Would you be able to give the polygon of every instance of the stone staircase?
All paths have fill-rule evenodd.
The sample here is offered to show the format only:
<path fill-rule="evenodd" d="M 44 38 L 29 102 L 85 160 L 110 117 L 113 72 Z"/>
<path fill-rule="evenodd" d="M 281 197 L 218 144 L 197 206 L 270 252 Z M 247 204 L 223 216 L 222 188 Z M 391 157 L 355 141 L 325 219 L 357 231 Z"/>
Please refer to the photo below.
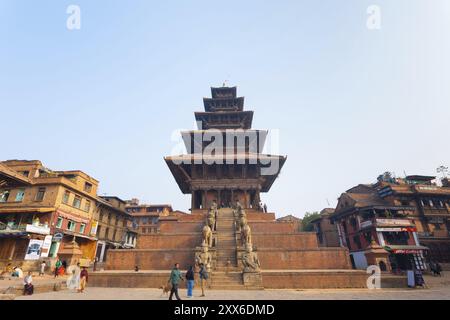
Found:
<path fill-rule="evenodd" d="M 244 285 L 243 285 L 242 272 L 238 267 L 236 244 L 236 239 L 233 210 L 229 208 L 223 208 L 219 210 L 216 222 L 216 266 L 212 273 L 210 285 L 212 289 L 228 289 L 232 290 L 237 289 L 245 289 Z"/>

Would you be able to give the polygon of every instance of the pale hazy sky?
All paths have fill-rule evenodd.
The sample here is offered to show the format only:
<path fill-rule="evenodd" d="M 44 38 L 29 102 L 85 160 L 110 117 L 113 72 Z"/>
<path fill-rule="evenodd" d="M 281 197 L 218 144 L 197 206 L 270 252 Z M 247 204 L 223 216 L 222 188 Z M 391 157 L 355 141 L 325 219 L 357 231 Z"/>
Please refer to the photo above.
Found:
<path fill-rule="evenodd" d="M 0 121 L 2 136 L 0 159 L 41 159 L 47 167 L 56 170 L 81 169 L 100 181 L 100 192 L 126 198 L 137 197 L 148 203 L 171 203 L 176 209 L 187 210 L 190 205 L 189 197 L 182 195 L 163 159 L 175 147 L 171 137 L 174 130 L 193 128 L 194 112 L 202 110 L 202 97 L 210 95 L 209 86 L 219 86 L 226 78 L 246 99 L 246 108 L 255 111 L 253 128 L 280 130 L 280 153 L 289 156 L 280 176 L 263 200 L 277 215 L 294 214 L 301 217 L 306 211 L 314 211 L 335 204 L 339 194 L 356 184 L 373 182 L 386 169 L 397 174 L 433 174 L 439 165 L 450 165 L 450 1 L 446 0 L 248 1 L 40 1 L 0 0 Z M 69 31 L 66 27 L 66 9 L 71 3 L 81 7 L 81 30 Z M 367 7 L 374 4 L 381 8 L 381 30 L 370 30 L 366 27 Z"/>

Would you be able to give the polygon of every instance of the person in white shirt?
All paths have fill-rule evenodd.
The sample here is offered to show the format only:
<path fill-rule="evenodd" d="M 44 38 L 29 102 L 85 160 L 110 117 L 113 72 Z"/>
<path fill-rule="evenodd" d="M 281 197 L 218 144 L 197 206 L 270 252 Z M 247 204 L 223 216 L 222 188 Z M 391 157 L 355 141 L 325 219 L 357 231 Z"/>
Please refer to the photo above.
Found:
<path fill-rule="evenodd" d="M 34 288 L 32 282 L 33 281 L 32 277 L 32 273 L 30 272 L 28 272 L 28 274 L 24 279 L 24 295 L 32 295 L 34 290 Z"/>
<path fill-rule="evenodd" d="M 40 266 L 40 269 L 39 276 L 43 276 L 45 273 L 45 269 L 46 265 L 45 261 L 43 261 Z"/>

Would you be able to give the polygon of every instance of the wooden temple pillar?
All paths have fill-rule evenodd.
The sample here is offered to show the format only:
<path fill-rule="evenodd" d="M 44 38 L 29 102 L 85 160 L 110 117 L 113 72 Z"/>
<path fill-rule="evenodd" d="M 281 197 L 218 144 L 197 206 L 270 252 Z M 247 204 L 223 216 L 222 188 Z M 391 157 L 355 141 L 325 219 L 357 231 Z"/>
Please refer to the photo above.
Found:
<path fill-rule="evenodd" d="M 191 214 L 194 209 L 198 209 L 196 207 L 196 191 L 195 189 L 191 189 Z"/>
<path fill-rule="evenodd" d="M 207 209 L 207 190 L 202 190 L 202 209 Z"/>
<path fill-rule="evenodd" d="M 248 190 L 246 189 L 242 190 L 244 191 L 244 206 L 245 208 L 249 208 L 250 207 L 249 204 Z"/>

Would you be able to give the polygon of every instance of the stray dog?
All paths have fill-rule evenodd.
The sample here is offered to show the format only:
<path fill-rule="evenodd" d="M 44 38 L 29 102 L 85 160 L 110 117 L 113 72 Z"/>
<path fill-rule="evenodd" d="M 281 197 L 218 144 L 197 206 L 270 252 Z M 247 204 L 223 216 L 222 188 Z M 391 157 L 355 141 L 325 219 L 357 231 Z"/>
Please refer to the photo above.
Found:
<path fill-rule="evenodd" d="M 168 294 L 171 290 L 171 285 L 168 283 L 164 285 L 159 288 L 163 290 L 163 291 L 161 295 L 161 296 L 166 295 L 164 296 L 168 296 Z"/>

